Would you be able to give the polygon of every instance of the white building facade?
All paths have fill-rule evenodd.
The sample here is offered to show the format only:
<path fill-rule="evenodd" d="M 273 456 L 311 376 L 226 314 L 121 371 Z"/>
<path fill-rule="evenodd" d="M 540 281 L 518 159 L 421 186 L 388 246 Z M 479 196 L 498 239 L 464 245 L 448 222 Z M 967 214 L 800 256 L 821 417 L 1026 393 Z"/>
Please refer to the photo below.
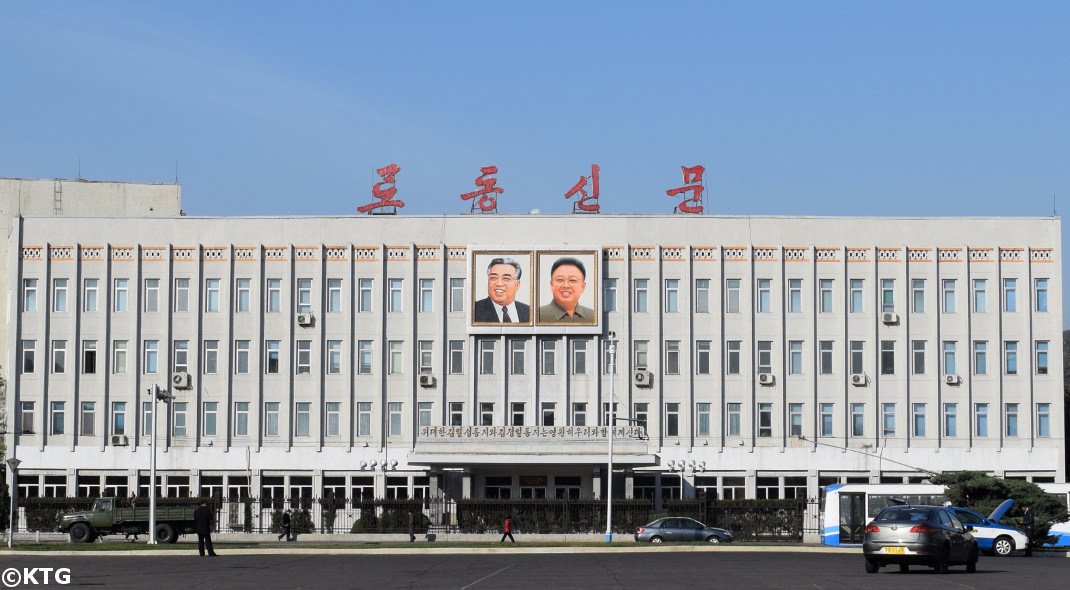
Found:
<path fill-rule="evenodd" d="M 1061 333 L 1060 221 L 1055 218 L 813 218 L 575 215 L 469 215 L 320 218 L 120 218 L 18 217 L 10 234 L 7 378 L 10 448 L 20 460 L 20 497 L 148 493 L 152 386 L 170 387 L 176 401 L 160 405 L 158 468 L 166 495 L 394 497 L 509 497 L 602 496 L 605 488 L 609 402 L 616 400 L 614 496 L 770 498 L 816 496 L 819 486 L 837 482 L 921 481 L 930 472 L 969 469 L 1038 481 L 1065 481 Z M 471 330 L 472 299 L 486 296 L 485 273 L 470 261 L 473 248 L 552 248 L 566 253 L 576 245 L 598 252 L 586 284 L 597 301 L 597 333 L 568 330 Z M 610 371 L 609 333 L 616 341 L 615 373 Z"/>

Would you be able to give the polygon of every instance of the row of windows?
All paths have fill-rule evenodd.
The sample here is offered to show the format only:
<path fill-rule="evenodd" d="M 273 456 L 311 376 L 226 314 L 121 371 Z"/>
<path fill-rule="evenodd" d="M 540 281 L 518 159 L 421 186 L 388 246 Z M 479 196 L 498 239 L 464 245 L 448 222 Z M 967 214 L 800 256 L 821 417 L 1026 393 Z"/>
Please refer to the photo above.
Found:
<path fill-rule="evenodd" d="M 480 374 L 491 375 L 497 373 L 497 339 L 476 340 L 478 348 L 477 360 Z M 522 375 L 527 371 L 527 339 L 508 339 L 509 374 Z M 221 341 L 209 339 L 202 342 L 201 374 L 216 374 L 220 372 Z M 663 370 L 666 375 L 681 374 L 682 340 L 664 340 L 663 345 Z M 312 374 L 313 340 L 295 340 L 293 365 L 295 374 Z M 239 339 L 233 342 L 233 369 L 235 374 L 247 374 L 251 371 L 252 340 Z M 975 375 L 989 375 L 989 341 L 976 339 L 972 344 L 970 371 Z M 805 374 L 805 340 L 789 340 L 787 348 L 787 371 L 789 375 Z M 558 340 L 540 339 L 540 374 L 551 375 L 557 372 Z M 926 375 L 929 340 L 912 340 L 910 344 L 910 372 L 915 375 Z M 282 340 L 264 340 L 263 372 L 277 375 L 281 371 Z M 343 374 L 343 340 L 327 340 L 324 370 L 326 374 Z M 696 340 L 694 374 L 711 374 L 712 368 L 713 340 Z M 822 375 L 833 375 L 836 341 L 818 341 L 816 371 Z M 773 373 L 773 341 L 759 340 L 754 347 L 756 373 L 767 374 Z M 159 373 L 160 340 L 145 340 L 142 344 L 142 370 L 146 375 Z M 404 340 L 388 340 L 386 348 L 388 374 L 404 374 Z M 572 339 L 571 346 L 571 374 L 587 374 L 588 339 Z M 740 374 L 743 340 L 729 340 L 725 342 L 724 374 Z M 958 375 L 959 342 L 941 341 L 942 372 L 946 375 Z M 357 340 L 357 374 L 373 374 L 374 340 Z M 172 350 L 172 372 L 188 372 L 190 364 L 190 340 L 174 340 Z M 1019 341 L 1002 342 L 1002 372 L 1008 376 L 1019 373 Z M 896 340 L 881 340 L 879 372 L 883 375 L 896 375 Z M 419 374 L 432 374 L 434 362 L 434 340 L 418 340 L 416 354 Z M 51 372 L 58 375 L 67 372 L 68 340 L 58 339 L 51 342 Z M 98 369 L 98 340 L 82 340 L 81 373 L 94 375 Z M 116 374 L 127 373 L 129 340 L 112 340 L 111 371 Z M 865 374 L 865 341 L 848 341 L 849 374 Z M 449 340 L 447 360 L 449 374 L 463 374 L 465 340 Z M 36 373 L 37 340 L 21 340 L 21 371 L 25 374 Z M 1048 374 L 1050 341 L 1034 341 L 1034 372 L 1039 375 Z M 650 367 L 651 342 L 636 339 L 632 344 L 632 359 L 637 370 Z M 611 366 L 608 343 L 603 342 L 603 372 L 608 374 Z"/>
<path fill-rule="evenodd" d="M 921 439 L 933 435 L 928 429 L 929 403 L 910 403 L 909 408 L 909 435 Z M 310 437 L 312 433 L 312 402 L 296 402 L 293 409 L 293 428 L 295 437 Z M 756 405 L 754 434 L 760 438 L 772 437 L 774 430 L 774 404 L 762 402 Z M 203 402 L 201 409 L 201 436 L 210 437 L 219 435 L 220 417 L 220 402 Z M 267 438 L 281 435 L 282 402 L 265 402 L 263 410 L 263 433 Z M 324 434 L 328 437 L 341 437 L 342 402 L 325 402 L 323 420 Z M 189 402 L 172 402 L 171 435 L 177 437 L 189 437 Z M 726 436 L 741 436 L 743 432 L 743 404 L 733 402 L 726 405 L 723 424 Z M 231 435 L 241 437 L 250 435 L 250 402 L 234 402 Z M 898 436 L 897 412 L 899 403 L 881 403 L 880 408 L 881 437 L 894 438 Z M 665 403 L 662 426 L 665 437 L 678 437 L 681 432 L 681 403 Z M 849 407 L 848 434 L 853 437 L 866 437 L 866 403 L 850 403 Z M 941 436 L 952 438 L 959 436 L 959 403 L 943 403 Z M 714 404 L 701 402 L 695 406 L 695 436 L 711 436 Z M 96 436 L 97 402 L 83 401 L 80 405 L 79 435 Z M 818 437 L 837 437 L 834 417 L 835 403 L 819 403 Z M 788 403 L 788 436 L 803 436 L 806 419 L 805 403 Z M 1019 437 L 1020 403 L 1005 403 L 1003 409 L 1003 434 L 1007 437 Z M 403 431 L 403 402 L 387 402 L 387 436 L 401 436 Z M 50 435 L 66 434 L 66 401 L 52 401 L 50 405 Z M 111 406 L 111 435 L 127 435 L 127 402 L 113 402 Z M 989 403 L 975 403 L 973 415 L 973 436 L 989 437 Z M 372 432 L 372 402 L 357 402 L 356 436 L 370 436 Z M 1037 437 L 1051 437 L 1051 403 L 1039 403 L 1035 407 Z M 34 433 L 36 404 L 30 400 L 19 404 L 20 433 Z M 589 403 L 571 403 L 570 426 L 588 426 Z M 555 426 L 557 421 L 557 402 L 541 402 L 539 409 L 540 426 Z M 509 406 L 509 425 L 526 426 L 527 406 L 526 402 L 512 402 Z M 482 401 L 478 406 L 478 425 L 495 426 L 495 403 Z M 417 402 L 418 426 L 434 426 L 433 402 Z M 462 426 L 464 421 L 464 402 L 450 402 L 447 420 L 450 426 Z M 142 402 L 141 435 L 152 435 L 152 402 Z M 645 427 L 649 413 L 649 403 L 635 403 L 632 414 L 636 423 Z M 609 403 L 603 403 L 600 424 L 610 423 Z"/>
<path fill-rule="evenodd" d="M 252 278 L 236 278 L 234 286 L 233 310 L 239 313 L 252 311 Z M 976 313 L 987 313 L 989 309 L 989 279 L 972 279 L 971 284 L 970 309 Z M 264 311 L 282 312 L 283 279 L 267 278 L 264 285 Z M 772 313 L 773 279 L 757 278 L 756 282 L 754 307 L 757 313 Z M 204 281 L 203 308 L 204 312 L 220 312 L 222 297 L 221 278 L 209 278 Z M 804 279 L 787 279 L 785 306 L 787 313 L 803 313 Z M 191 303 L 191 278 L 175 278 L 172 298 L 174 312 L 189 312 Z M 313 279 L 297 278 L 295 298 L 297 314 L 313 312 Z M 388 312 L 404 312 L 404 278 L 388 278 L 386 299 Z M 143 307 L 145 312 L 158 312 L 161 305 L 160 278 L 146 278 L 143 282 Z M 664 313 L 677 313 L 681 311 L 680 279 L 664 279 L 663 308 Z M 847 299 L 849 313 L 862 313 L 865 309 L 865 279 L 849 279 Z M 633 312 L 646 314 L 650 307 L 650 279 L 633 279 Z M 941 279 L 941 312 L 956 313 L 958 305 L 958 279 Z M 695 279 L 694 308 L 695 313 L 711 313 L 711 279 Z M 834 279 L 818 279 L 817 304 L 818 313 L 834 313 Z M 374 280 L 369 278 L 357 279 L 356 311 L 373 312 Z M 343 279 L 330 277 L 327 281 L 326 312 L 343 312 Z M 725 279 L 724 304 L 726 313 L 740 313 L 742 279 Z M 112 287 L 113 312 L 129 311 L 130 279 L 115 278 Z M 418 279 L 418 312 L 427 313 L 434 311 L 435 279 Z M 82 310 L 86 312 L 98 311 L 100 279 L 85 278 L 82 287 Z M 69 278 L 55 278 L 52 285 L 52 311 L 68 312 Z M 1003 278 L 1001 308 L 1005 312 L 1018 312 L 1018 278 Z M 926 279 L 910 279 L 910 311 L 918 314 L 926 312 Z M 880 312 L 897 312 L 895 279 L 880 279 Z M 465 278 L 450 278 L 449 312 L 464 312 Z M 1047 313 L 1049 306 L 1049 278 L 1036 278 L 1034 282 L 1034 311 Z M 38 279 L 23 279 L 23 312 L 37 311 Z M 603 292 L 603 306 L 608 313 L 617 311 L 618 278 L 605 278 Z"/>

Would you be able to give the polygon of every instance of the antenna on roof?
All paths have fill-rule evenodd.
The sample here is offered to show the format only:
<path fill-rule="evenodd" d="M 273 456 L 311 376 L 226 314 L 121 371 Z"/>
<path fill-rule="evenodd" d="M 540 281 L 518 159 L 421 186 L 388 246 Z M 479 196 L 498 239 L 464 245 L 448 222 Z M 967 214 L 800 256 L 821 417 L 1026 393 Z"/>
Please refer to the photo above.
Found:
<path fill-rule="evenodd" d="M 175 182 L 177 185 L 179 181 L 178 168 L 178 162 L 176 159 L 175 166 Z"/>
<path fill-rule="evenodd" d="M 78 160 L 77 175 L 76 179 L 81 179 L 81 159 L 79 156 Z"/>
<path fill-rule="evenodd" d="M 1056 193 L 1053 193 L 1053 210 L 1052 215 L 1053 217 L 1057 217 L 1056 203 Z"/>

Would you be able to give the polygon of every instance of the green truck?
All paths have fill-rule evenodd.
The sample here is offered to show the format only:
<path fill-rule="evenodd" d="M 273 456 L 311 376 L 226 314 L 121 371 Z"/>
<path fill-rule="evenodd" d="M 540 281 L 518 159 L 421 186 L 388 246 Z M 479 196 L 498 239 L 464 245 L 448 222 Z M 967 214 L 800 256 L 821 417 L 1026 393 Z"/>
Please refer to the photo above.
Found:
<path fill-rule="evenodd" d="M 87 543 L 109 534 L 147 534 L 149 529 L 150 511 L 146 501 L 140 500 L 133 507 L 128 499 L 114 497 L 103 497 L 96 500 L 91 510 L 71 512 L 63 515 L 60 529 L 69 535 L 71 543 Z M 194 515 L 197 505 L 157 505 L 155 535 L 158 543 L 175 543 L 180 535 L 195 532 Z"/>

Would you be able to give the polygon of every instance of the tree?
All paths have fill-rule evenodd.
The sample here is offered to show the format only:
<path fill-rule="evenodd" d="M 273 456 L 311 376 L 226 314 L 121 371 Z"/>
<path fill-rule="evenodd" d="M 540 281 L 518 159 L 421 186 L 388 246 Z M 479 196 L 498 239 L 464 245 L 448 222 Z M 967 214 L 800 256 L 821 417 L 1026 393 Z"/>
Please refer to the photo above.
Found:
<path fill-rule="evenodd" d="M 949 500 L 957 506 L 969 507 L 984 515 L 991 513 L 1000 503 L 1007 499 L 1014 499 L 1016 504 L 1009 514 L 1013 514 L 1012 522 L 1020 523 L 1021 507 L 1028 505 L 1034 513 L 1035 523 L 1033 542 L 1038 544 L 1046 540 L 1050 527 L 1055 523 L 1068 520 L 1067 508 L 1062 499 L 1048 494 L 1035 484 L 1022 480 L 1010 480 L 994 477 L 981 472 L 963 471 L 961 472 L 947 472 L 932 478 L 933 483 L 947 486 Z"/>

